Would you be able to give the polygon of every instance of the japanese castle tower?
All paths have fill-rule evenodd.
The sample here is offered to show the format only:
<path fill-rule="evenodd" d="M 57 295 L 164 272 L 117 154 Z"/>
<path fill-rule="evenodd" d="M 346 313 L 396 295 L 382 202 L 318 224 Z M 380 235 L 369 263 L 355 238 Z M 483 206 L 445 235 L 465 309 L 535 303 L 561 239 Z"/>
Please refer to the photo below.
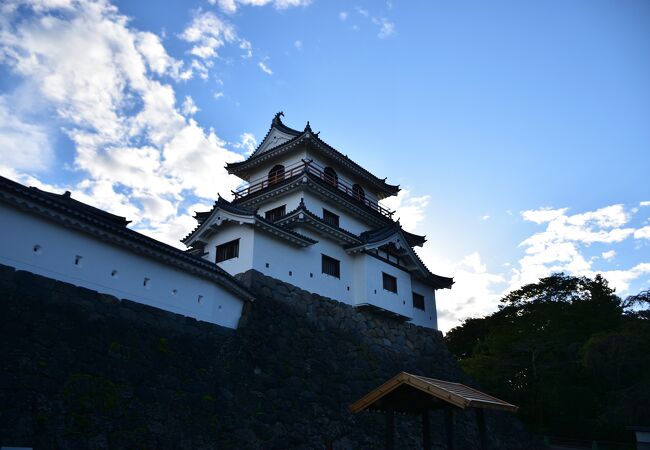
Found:
<path fill-rule="evenodd" d="M 400 187 L 388 184 L 321 140 L 308 123 L 303 132 L 290 128 L 281 121 L 281 112 L 276 114 L 265 138 L 247 160 L 226 165 L 227 171 L 247 182 L 236 191 L 232 203 L 219 196 L 211 211 L 196 213 L 197 227 L 181 241 L 189 247 L 189 252 L 213 262 L 232 275 L 253 269 L 304 289 L 363 309 L 367 309 L 419 325 L 437 329 L 435 290 L 452 287 L 454 280 L 431 273 L 412 249 L 425 243 L 425 237 L 406 232 L 393 217 L 393 213 L 378 202 L 383 199 L 397 194 Z"/>

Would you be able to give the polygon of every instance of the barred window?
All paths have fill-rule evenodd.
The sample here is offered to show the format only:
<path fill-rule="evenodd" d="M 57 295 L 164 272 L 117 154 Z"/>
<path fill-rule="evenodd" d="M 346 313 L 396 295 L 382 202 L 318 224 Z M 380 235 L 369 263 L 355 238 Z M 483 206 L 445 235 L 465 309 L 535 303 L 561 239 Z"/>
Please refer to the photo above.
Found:
<path fill-rule="evenodd" d="M 322 257 L 322 273 L 333 276 L 340 279 L 340 261 L 323 254 Z"/>
<path fill-rule="evenodd" d="M 383 278 L 383 289 L 387 290 L 391 292 L 397 293 L 397 281 L 396 277 L 393 276 L 382 272 Z"/>
<path fill-rule="evenodd" d="M 265 212 L 265 219 L 266 219 L 272 222 L 278 219 L 286 214 L 286 205 L 283 205 Z"/>
<path fill-rule="evenodd" d="M 339 227 L 339 216 L 328 210 L 324 209 L 323 210 L 323 220 L 327 223 L 334 226 Z"/>
<path fill-rule="evenodd" d="M 424 296 L 420 294 L 413 292 L 413 307 L 424 311 L 425 307 Z"/>
<path fill-rule="evenodd" d="M 234 258 L 238 257 L 239 253 L 239 239 L 238 239 L 216 246 L 216 261 L 217 263 Z"/>

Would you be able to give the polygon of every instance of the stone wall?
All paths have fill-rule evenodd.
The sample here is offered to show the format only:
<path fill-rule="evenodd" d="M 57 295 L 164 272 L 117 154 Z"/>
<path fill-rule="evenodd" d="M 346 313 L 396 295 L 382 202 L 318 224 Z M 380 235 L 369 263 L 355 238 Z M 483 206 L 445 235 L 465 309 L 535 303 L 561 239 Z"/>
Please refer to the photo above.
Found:
<path fill-rule="evenodd" d="M 240 277 L 259 297 L 246 307 L 239 330 L 234 331 L 23 272 L 0 265 L 0 349 L 2 369 L 0 377 L 0 445 L 71 449 L 137 448 L 142 449 L 324 449 L 329 442 L 334 449 L 382 448 L 383 416 L 375 413 L 350 414 L 348 405 L 401 370 L 434 377 L 469 382 L 446 349 L 438 332 L 358 311 L 346 305 L 306 292 L 251 270 Z M 504 413 L 490 413 L 486 416 L 492 449 L 528 449 L 535 448 L 516 420 Z M 477 449 L 477 429 L 473 413 L 459 411 L 456 417 L 456 444 L 459 449 Z M 397 416 L 397 448 L 419 449 L 419 418 Z M 434 414 L 432 425 L 434 448 L 446 448 L 441 416 Z"/>

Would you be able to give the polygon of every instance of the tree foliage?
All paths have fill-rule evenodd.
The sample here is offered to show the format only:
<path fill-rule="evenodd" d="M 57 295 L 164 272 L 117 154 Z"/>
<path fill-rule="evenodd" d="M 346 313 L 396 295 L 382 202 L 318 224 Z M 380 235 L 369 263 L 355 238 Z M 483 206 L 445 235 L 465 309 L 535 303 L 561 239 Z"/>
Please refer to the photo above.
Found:
<path fill-rule="evenodd" d="M 533 430 L 544 434 L 589 439 L 626 439 L 625 426 L 643 423 L 650 415 L 650 319 L 643 307 L 650 305 L 648 291 L 622 301 L 599 274 L 594 279 L 555 274 L 511 292 L 503 298 L 498 311 L 485 317 L 468 319 L 461 325 L 451 330 L 445 338 L 451 352 L 457 356 L 463 368 L 487 390 L 520 406 L 519 415 Z"/>

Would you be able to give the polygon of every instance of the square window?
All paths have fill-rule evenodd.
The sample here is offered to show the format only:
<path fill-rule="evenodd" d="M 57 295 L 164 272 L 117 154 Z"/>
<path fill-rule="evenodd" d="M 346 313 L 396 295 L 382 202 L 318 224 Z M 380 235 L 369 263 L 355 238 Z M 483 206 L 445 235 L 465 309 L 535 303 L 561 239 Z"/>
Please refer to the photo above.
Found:
<path fill-rule="evenodd" d="M 392 292 L 397 293 L 397 278 L 391 275 L 382 272 L 383 280 L 383 289 Z"/>
<path fill-rule="evenodd" d="M 325 255 L 322 255 L 322 273 L 333 276 L 340 279 L 340 261 Z"/>
<path fill-rule="evenodd" d="M 286 214 L 286 205 L 282 205 L 282 206 L 275 208 L 265 212 L 265 219 L 272 222 L 279 219 L 280 218 Z"/>
<path fill-rule="evenodd" d="M 216 263 L 235 258 L 239 256 L 239 239 L 238 239 L 216 246 Z"/>
<path fill-rule="evenodd" d="M 419 309 L 424 311 L 425 307 L 424 296 L 420 294 L 413 292 L 413 300 L 412 300 L 414 308 Z"/>
<path fill-rule="evenodd" d="M 323 210 L 323 220 L 327 223 L 334 226 L 339 227 L 339 216 L 328 210 L 324 209 Z"/>

